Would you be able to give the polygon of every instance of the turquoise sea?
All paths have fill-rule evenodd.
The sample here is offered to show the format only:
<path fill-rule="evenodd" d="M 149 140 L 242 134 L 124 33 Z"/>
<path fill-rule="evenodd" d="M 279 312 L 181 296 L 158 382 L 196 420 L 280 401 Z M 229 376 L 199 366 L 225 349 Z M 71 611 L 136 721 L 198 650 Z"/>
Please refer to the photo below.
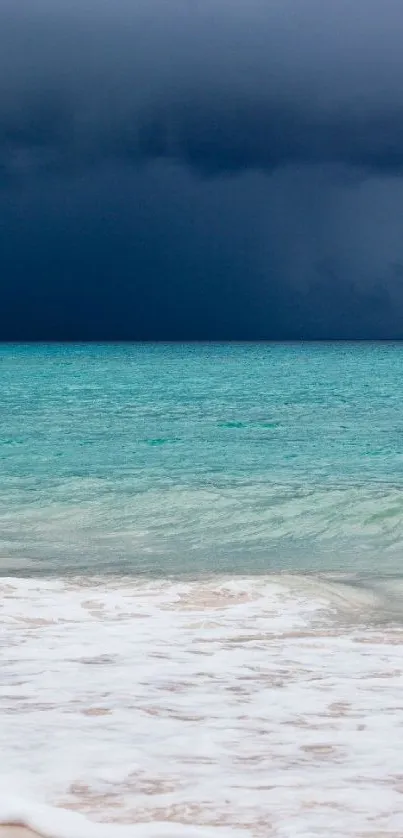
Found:
<path fill-rule="evenodd" d="M 361 343 L 307 344 L 206 344 L 2 345 L 0 351 L 0 572 L 29 569 L 33 573 L 97 571 L 112 573 L 149 574 L 258 573 L 270 571 L 336 571 L 377 574 L 400 573 L 403 568 L 403 345 Z"/>
<path fill-rule="evenodd" d="M 403 723 L 403 344 L 326 344 L 160 345 L 9 345 L 0 347 L 0 824 L 21 823 L 43 838 L 379 838 L 401 838 L 403 819 L 401 734 Z"/>

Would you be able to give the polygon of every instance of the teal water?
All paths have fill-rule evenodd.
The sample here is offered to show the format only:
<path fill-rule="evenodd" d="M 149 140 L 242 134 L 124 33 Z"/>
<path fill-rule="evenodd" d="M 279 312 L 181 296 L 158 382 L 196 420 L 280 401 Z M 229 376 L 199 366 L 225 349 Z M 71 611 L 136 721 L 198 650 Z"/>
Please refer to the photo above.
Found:
<path fill-rule="evenodd" d="M 4 345 L 0 347 L 0 572 L 74 572 L 89 571 L 158 574 L 221 572 L 256 573 L 281 570 L 397 574 L 403 569 L 403 344 L 353 344 L 127 345 Z"/>

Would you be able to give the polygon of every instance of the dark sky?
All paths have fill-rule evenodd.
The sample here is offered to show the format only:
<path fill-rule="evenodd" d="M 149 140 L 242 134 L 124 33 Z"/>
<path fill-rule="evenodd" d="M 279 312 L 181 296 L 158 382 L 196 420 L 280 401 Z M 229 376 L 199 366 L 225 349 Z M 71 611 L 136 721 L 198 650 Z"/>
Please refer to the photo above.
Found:
<path fill-rule="evenodd" d="M 403 338 L 403 0 L 20 0 L 0 0 L 0 339 L 320 339 Z"/>

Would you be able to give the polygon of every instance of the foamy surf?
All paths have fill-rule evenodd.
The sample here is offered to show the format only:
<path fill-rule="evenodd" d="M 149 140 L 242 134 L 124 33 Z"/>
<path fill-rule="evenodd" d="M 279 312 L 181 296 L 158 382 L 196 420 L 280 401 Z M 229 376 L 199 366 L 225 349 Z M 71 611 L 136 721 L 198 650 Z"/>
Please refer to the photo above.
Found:
<path fill-rule="evenodd" d="M 189 825 L 152 822 L 133 825 L 105 824 L 92 822 L 78 813 L 71 811 L 54 808 L 36 803 L 30 803 L 22 799 L 10 797 L 3 800 L 0 796 L 0 823 L 5 828 L 14 826 L 21 827 L 44 838 L 221 838 L 228 838 L 229 831 L 223 828 L 215 830 Z M 246 833 L 237 830 L 238 838 L 246 838 Z M 234 834 L 231 830 L 231 838 Z"/>
<path fill-rule="evenodd" d="M 277 577 L 221 578 L 189 581 L 118 579 L 80 579 L 50 580 L 9 578 L 1 580 L 0 717 L 0 822 L 24 826 L 46 838 L 164 838 L 214 838 L 241 833 L 252 838 L 321 835 L 336 838 L 389 835 L 401 838 L 403 823 L 403 779 L 401 753 L 403 706 L 402 625 L 387 612 L 383 626 L 378 619 L 389 599 L 393 583 L 359 584 L 355 581 L 286 575 Z"/>

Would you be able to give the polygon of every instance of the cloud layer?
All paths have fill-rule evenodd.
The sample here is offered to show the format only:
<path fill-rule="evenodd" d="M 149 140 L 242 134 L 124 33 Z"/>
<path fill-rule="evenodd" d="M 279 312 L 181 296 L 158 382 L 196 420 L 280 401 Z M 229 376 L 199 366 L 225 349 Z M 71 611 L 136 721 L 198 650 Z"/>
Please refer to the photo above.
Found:
<path fill-rule="evenodd" d="M 249 0 L 248 4 L 237 0 L 155 0 L 132 3 L 122 0 L 85 3 L 43 0 L 3 1 L 0 13 L 0 154 L 3 170 L 18 171 L 28 168 L 93 165 L 110 158 L 137 161 L 160 158 L 186 164 L 206 175 L 254 169 L 269 171 L 286 165 L 337 164 L 373 172 L 401 173 L 403 164 L 403 99 L 401 87 L 403 19 L 400 1 L 358 0 L 333 4 L 317 0 Z"/>

